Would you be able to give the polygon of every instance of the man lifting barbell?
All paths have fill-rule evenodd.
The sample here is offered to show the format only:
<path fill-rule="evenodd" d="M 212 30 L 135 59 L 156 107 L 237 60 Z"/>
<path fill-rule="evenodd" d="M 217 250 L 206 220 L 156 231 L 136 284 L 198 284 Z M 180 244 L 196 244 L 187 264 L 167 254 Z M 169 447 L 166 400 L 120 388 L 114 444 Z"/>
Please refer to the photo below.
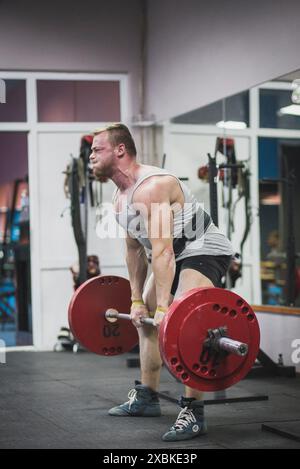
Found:
<path fill-rule="evenodd" d="M 159 168 L 137 163 L 135 143 L 127 127 L 122 124 L 115 124 L 95 133 L 90 160 L 96 178 L 105 176 L 111 179 L 117 186 L 113 201 L 118 222 L 127 232 L 126 245 L 127 249 L 126 260 L 128 268 L 131 290 L 131 318 L 138 330 L 139 337 L 141 372 L 141 384 L 137 384 L 133 390 L 129 392 L 129 401 L 109 410 L 111 416 L 159 416 L 161 412 L 157 394 L 162 361 L 158 344 L 158 333 L 157 328 L 141 324 L 141 318 L 150 316 L 154 312 L 154 324 L 159 326 L 168 307 L 175 298 L 196 287 L 207 287 L 218 286 L 228 267 L 233 250 L 229 241 L 212 222 L 210 216 L 199 206 L 189 189 L 175 176 Z M 206 432 L 202 393 L 196 389 L 186 386 L 185 396 L 180 399 L 181 410 L 175 423 L 163 437 L 164 441 L 175 441 L 189 439 Z M 152 273 L 145 286 L 148 260 L 151 255 Z"/>
<path fill-rule="evenodd" d="M 125 202 L 125 208 L 116 206 L 116 216 L 128 232 L 127 259 L 130 281 L 116 276 L 99 276 L 85 282 L 75 292 L 69 306 L 69 321 L 72 332 L 79 342 L 90 351 L 107 356 L 128 352 L 140 341 L 142 379 L 129 394 L 129 401 L 110 410 L 110 415 L 125 416 L 160 416 L 160 410 L 157 392 L 161 359 L 172 374 L 186 385 L 186 396 L 181 398 L 180 403 L 183 408 L 173 426 L 163 437 L 167 442 L 193 438 L 206 432 L 201 392 L 226 389 L 236 383 L 246 375 L 255 361 L 259 348 L 259 326 L 252 308 L 237 294 L 215 286 L 222 274 L 219 266 L 218 275 L 213 276 L 212 260 L 221 260 L 220 256 L 199 255 L 200 248 L 216 246 L 216 239 L 211 235 L 220 233 L 211 224 L 210 216 L 196 206 L 195 200 L 185 186 L 179 185 L 185 201 L 191 199 L 192 203 L 175 203 L 172 189 L 169 185 L 169 197 L 166 202 L 151 203 L 151 214 L 147 209 L 147 203 L 137 203 L 135 191 L 148 179 L 155 181 L 154 190 L 160 189 L 156 179 L 168 181 L 167 176 L 181 182 L 167 172 L 152 172 L 146 172 L 141 180 L 139 173 L 149 167 L 136 164 L 134 153 L 131 157 L 132 140 L 127 128 L 119 124 L 111 129 L 98 132 L 104 139 L 95 139 L 101 155 L 93 160 L 104 162 L 104 169 L 120 186 L 120 194 L 117 190 L 113 202 Z M 153 274 L 141 295 L 145 281 L 146 254 L 154 256 Z M 129 180 L 129 192 L 122 188 L 122 181 L 135 174 L 136 183 Z M 147 188 L 149 200 L 157 200 L 157 195 L 150 184 Z M 119 141 L 109 140 L 109 134 L 118 129 Z M 176 298 L 167 309 L 164 305 L 173 300 L 170 290 L 177 289 Z M 166 274 L 168 290 L 164 287 L 161 271 Z M 136 239 L 144 249 L 135 243 L 133 248 L 131 239 Z M 140 296 L 135 297 L 137 305 L 132 302 L 133 293 Z M 196 219 L 200 212 L 203 224 Z M 117 156 L 125 160 L 120 165 Z M 173 286 L 177 276 L 179 285 Z M 185 263 L 197 260 L 198 264 Z M 131 320 L 134 315 L 136 328 Z M 154 314 L 149 313 L 152 308 L 156 310 Z M 195 288 L 187 286 L 203 285 Z M 173 268 L 173 275 L 168 275 Z M 159 227 L 159 233 L 154 232 Z"/>

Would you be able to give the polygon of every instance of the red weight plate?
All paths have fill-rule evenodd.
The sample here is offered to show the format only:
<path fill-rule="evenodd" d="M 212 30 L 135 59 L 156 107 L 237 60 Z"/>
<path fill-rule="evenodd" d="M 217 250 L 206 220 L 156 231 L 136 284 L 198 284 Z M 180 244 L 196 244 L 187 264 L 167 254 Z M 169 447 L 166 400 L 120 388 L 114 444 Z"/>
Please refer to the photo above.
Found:
<path fill-rule="evenodd" d="M 105 312 L 109 309 L 114 309 L 121 313 L 126 313 L 130 311 L 131 303 L 131 293 L 129 281 L 123 278 L 115 276 L 106 276 L 102 275 L 88 280 L 77 289 L 73 296 L 69 306 L 69 322 L 72 332 L 78 341 L 87 349 L 97 354 L 104 355 L 118 355 L 129 351 L 134 348 L 138 342 L 138 335 L 135 327 L 130 320 L 118 320 L 113 323 L 109 322 L 105 317 Z"/>
<path fill-rule="evenodd" d="M 243 378 L 250 370 L 256 359 L 259 349 L 260 332 L 256 317 L 252 309 L 246 301 L 236 294 L 227 290 L 216 288 L 198 288 L 186 293 L 172 304 L 160 328 L 160 349 L 164 362 L 173 375 L 181 380 L 184 384 L 202 391 L 215 391 L 228 388 Z M 242 357 L 232 354 L 227 355 L 218 360 L 204 352 L 203 345 L 208 329 L 215 329 L 223 326 L 227 326 L 227 335 L 232 339 L 248 344 L 249 348 L 247 356 Z"/>

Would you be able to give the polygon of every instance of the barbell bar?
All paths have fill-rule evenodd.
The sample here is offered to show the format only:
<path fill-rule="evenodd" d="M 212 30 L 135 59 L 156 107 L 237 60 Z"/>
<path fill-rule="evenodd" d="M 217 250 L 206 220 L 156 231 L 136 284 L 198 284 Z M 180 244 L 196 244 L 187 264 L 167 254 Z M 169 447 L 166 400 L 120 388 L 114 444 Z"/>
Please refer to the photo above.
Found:
<path fill-rule="evenodd" d="M 205 348 L 214 348 L 216 351 L 221 350 L 228 353 L 232 353 L 239 356 L 245 356 L 248 352 L 248 345 L 244 343 L 234 340 L 228 337 L 221 336 L 219 337 L 212 337 L 207 339 L 205 343 Z M 121 319 L 124 320 L 131 320 L 130 315 L 126 313 L 120 313 L 112 309 L 108 309 L 105 313 L 105 316 L 108 321 Z M 142 324 L 149 325 L 155 327 L 154 319 L 147 317 L 143 317 L 139 320 Z"/>

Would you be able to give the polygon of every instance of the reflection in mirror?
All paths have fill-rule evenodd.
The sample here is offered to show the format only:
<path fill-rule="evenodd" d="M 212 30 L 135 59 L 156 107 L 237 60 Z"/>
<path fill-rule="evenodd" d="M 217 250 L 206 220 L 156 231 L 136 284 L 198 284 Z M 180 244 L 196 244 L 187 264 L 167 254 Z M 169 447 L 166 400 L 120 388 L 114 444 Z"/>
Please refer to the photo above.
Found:
<path fill-rule="evenodd" d="M 212 215 L 215 222 L 230 239 L 238 256 L 226 283 L 227 288 L 233 288 L 252 303 L 276 305 L 300 306 L 300 221 L 297 212 L 300 202 L 300 186 L 296 183 L 300 176 L 300 70 L 272 81 L 176 117 L 171 120 L 169 140 L 169 151 L 172 157 L 166 157 L 166 167 L 181 176 L 187 176 L 190 187 Z M 216 177 L 209 181 L 208 154 L 216 161 Z M 189 165 L 182 165 L 183 157 L 189 157 Z"/>
<path fill-rule="evenodd" d="M 259 116 L 261 131 L 258 140 L 259 211 L 260 227 L 260 245 L 262 301 L 266 304 L 294 306 L 300 306 L 300 270 L 299 266 L 300 238 L 300 225 L 297 213 L 300 202 L 300 190 L 296 182 L 300 176 L 300 166 L 299 162 L 300 148 L 300 106 L 297 101 L 299 71 L 279 78 L 263 88 L 259 90 Z"/>
<path fill-rule="evenodd" d="M 249 127 L 249 92 L 247 91 L 234 95 L 206 106 L 181 115 L 172 119 L 171 123 L 184 124 L 215 125 L 220 128 L 227 127 L 225 128 L 241 129 Z"/>
<path fill-rule="evenodd" d="M 298 112 L 300 108 L 300 105 L 292 103 L 291 94 L 291 90 L 271 89 L 261 89 L 259 95 L 259 104 L 260 128 L 296 129 L 300 129 L 300 121 Z"/>

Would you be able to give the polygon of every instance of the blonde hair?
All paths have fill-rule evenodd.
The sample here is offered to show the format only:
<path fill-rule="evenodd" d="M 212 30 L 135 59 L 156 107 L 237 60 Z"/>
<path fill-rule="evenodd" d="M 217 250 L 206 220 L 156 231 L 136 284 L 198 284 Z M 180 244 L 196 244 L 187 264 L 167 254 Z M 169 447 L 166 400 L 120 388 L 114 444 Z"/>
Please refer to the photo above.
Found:
<path fill-rule="evenodd" d="M 132 136 L 127 126 L 121 123 L 115 123 L 100 129 L 95 130 L 94 136 L 98 135 L 104 132 L 108 132 L 110 144 L 114 147 L 122 143 L 124 144 L 127 152 L 130 156 L 136 156 L 137 152 L 136 151 L 136 147 Z"/>

